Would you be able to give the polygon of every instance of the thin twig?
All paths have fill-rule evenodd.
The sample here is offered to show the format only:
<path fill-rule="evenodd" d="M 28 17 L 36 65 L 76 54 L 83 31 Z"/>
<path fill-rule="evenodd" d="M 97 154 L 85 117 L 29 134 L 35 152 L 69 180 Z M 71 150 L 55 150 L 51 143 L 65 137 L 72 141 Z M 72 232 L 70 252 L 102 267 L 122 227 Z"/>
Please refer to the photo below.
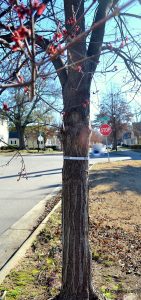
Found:
<path fill-rule="evenodd" d="M 9 166 L 9 165 L 14 158 L 18 158 L 19 156 L 21 159 L 21 169 L 19 173 L 18 174 L 19 178 L 18 176 L 17 182 L 18 181 L 22 178 L 20 177 L 28 179 L 28 176 L 27 175 L 25 163 L 23 157 L 20 152 L 19 150 L 16 150 L 16 153 L 13 154 L 12 158 L 9 159 L 8 162 L 2 165 L 0 165 L 0 167 L 2 167 Z M 0 142 L 4 143 L 7 147 L 8 146 L 10 145 L 8 144 L 4 141 L 1 139 L 0 138 Z M 15 148 L 12 146 L 9 147 L 14 150 L 15 150 Z"/>

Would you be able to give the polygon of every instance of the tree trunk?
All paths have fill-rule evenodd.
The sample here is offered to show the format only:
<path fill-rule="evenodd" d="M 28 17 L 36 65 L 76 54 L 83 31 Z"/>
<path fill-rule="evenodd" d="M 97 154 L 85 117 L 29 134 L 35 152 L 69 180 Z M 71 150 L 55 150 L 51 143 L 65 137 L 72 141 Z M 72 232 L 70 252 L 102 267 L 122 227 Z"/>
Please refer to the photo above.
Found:
<path fill-rule="evenodd" d="M 62 291 L 63 299 L 79 299 L 83 300 L 86 299 L 90 299 L 90 295 L 92 294 L 91 279 L 91 261 L 88 238 L 88 171 L 88 161 L 64 160 L 63 173 L 63 197 L 62 212 L 63 234 L 63 274 L 62 281 L 63 279 Z"/>
<path fill-rule="evenodd" d="M 63 173 L 62 218 L 63 252 L 62 285 L 62 289 L 58 299 L 75 300 L 80 300 L 98 299 L 96 295 L 94 294 L 91 282 L 91 258 L 88 237 L 88 161 L 89 139 L 90 132 L 89 125 L 89 103 L 85 106 L 82 98 L 79 102 L 80 95 L 77 95 L 77 101 L 75 98 L 74 103 L 79 103 L 82 101 L 82 103 L 77 105 L 70 110 L 64 113 L 64 126 L 62 130 L 62 134 L 64 155 Z M 84 95 L 84 99 L 86 99 L 90 96 L 86 98 Z"/>
<path fill-rule="evenodd" d="M 25 149 L 25 142 L 24 137 L 25 127 L 18 125 L 20 126 L 16 126 L 16 128 L 19 138 L 19 149 L 21 150 Z"/>
<path fill-rule="evenodd" d="M 79 59 L 87 56 L 86 43 L 86 37 L 75 44 L 68 51 L 68 64 L 75 63 L 77 65 L 66 69 L 66 73 L 61 73 L 60 80 L 62 88 L 64 107 L 64 122 L 62 130 L 63 150 L 64 154 L 63 175 L 62 202 L 62 231 L 63 241 L 62 284 L 62 288 L 60 294 L 56 299 L 63 300 L 93 300 L 104 299 L 104 297 L 97 296 L 92 286 L 91 256 L 89 247 L 88 230 L 88 161 L 89 139 L 90 132 L 89 125 L 89 110 L 90 88 L 92 77 L 96 69 L 100 54 L 105 26 L 104 24 L 92 34 L 90 40 L 90 46 L 88 52 L 88 56 L 95 55 L 94 59 L 81 63 L 82 73 L 75 70 L 75 66 L 77 69 Z M 66 25 L 68 31 L 72 28 L 68 23 L 68 19 L 74 16 L 74 10 L 78 18 L 84 14 L 84 1 L 74 0 L 65 0 L 64 5 Z M 106 16 L 107 9 L 111 0 L 105 1 L 99 1 L 97 13 L 96 22 Z M 82 32 L 85 32 L 85 21 L 82 17 L 78 22 Z"/>
<path fill-rule="evenodd" d="M 113 133 L 113 150 L 116 150 L 117 152 L 117 134 L 116 129 L 114 126 Z"/>

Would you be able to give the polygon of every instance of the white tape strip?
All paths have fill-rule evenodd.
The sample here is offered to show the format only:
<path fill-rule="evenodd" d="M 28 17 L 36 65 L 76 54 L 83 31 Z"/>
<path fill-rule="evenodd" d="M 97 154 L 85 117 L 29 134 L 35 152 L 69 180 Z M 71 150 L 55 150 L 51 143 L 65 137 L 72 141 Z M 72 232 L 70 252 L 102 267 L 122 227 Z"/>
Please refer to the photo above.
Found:
<path fill-rule="evenodd" d="M 64 158 L 63 156 L 64 160 L 89 160 L 89 157 L 74 157 L 64 156 Z"/>

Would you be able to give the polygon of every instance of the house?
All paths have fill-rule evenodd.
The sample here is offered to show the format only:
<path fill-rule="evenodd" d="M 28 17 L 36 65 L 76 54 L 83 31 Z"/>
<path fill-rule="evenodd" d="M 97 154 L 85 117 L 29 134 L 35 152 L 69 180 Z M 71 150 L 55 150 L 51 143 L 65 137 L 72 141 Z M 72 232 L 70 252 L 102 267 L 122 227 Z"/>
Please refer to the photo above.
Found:
<path fill-rule="evenodd" d="M 141 122 L 135 122 L 132 124 L 134 133 L 137 137 L 138 144 L 141 144 Z"/>
<path fill-rule="evenodd" d="M 135 136 L 133 131 L 131 130 L 132 131 L 128 131 L 123 134 L 123 144 L 129 146 L 137 144 L 137 137 Z"/>
<path fill-rule="evenodd" d="M 26 148 L 31 149 L 40 149 L 51 148 L 55 150 L 56 149 L 61 149 L 61 145 L 60 141 L 58 137 L 58 133 L 54 131 L 50 132 L 49 130 L 47 133 L 42 131 L 43 132 L 37 132 L 39 131 L 35 129 L 37 128 L 32 126 L 31 127 L 27 127 L 25 133 L 25 144 Z M 9 133 L 9 142 L 8 140 L 9 145 L 19 147 L 19 136 L 17 132 L 15 131 Z"/>
<path fill-rule="evenodd" d="M 16 146 L 19 147 L 19 136 L 17 132 L 15 131 L 11 132 L 13 131 L 9 132 L 9 137 L 8 144 L 12 146 Z"/>
<path fill-rule="evenodd" d="M 61 143 L 56 132 L 55 132 L 53 136 L 51 136 L 46 139 L 46 143 L 45 144 L 46 148 L 51 148 L 55 150 L 56 148 L 58 150 L 59 149 L 60 151 L 61 147 Z"/>
<path fill-rule="evenodd" d="M 9 134 L 8 125 L 8 120 L 2 116 L 0 116 L 0 148 L 3 147 L 9 146 L 8 145 L 8 138 Z"/>
<path fill-rule="evenodd" d="M 59 137 L 58 131 L 55 130 L 51 128 L 43 126 L 39 126 L 41 127 L 34 125 L 31 126 L 27 126 L 26 128 L 25 135 L 25 141 L 26 146 L 30 149 L 41 149 L 48 148 L 57 149 L 61 149 L 61 145 Z"/>
<path fill-rule="evenodd" d="M 44 136 L 40 133 L 38 134 L 30 134 L 26 135 L 25 140 L 25 144 L 28 149 L 44 149 L 45 145 L 44 140 Z"/>

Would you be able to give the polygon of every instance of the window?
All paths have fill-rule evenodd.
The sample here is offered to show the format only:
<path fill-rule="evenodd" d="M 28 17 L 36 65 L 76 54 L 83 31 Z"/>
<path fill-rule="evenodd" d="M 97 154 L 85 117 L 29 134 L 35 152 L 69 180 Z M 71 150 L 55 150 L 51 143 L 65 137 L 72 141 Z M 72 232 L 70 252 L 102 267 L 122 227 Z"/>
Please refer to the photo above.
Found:
<path fill-rule="evenodd" d="M 12 145 L 12 141 L 11 139 L 11 143 Z"/>
<path fill-rule="evenodd" d="M 16 145 L 16 141 L 15 139 L 15 143 Z"/>

